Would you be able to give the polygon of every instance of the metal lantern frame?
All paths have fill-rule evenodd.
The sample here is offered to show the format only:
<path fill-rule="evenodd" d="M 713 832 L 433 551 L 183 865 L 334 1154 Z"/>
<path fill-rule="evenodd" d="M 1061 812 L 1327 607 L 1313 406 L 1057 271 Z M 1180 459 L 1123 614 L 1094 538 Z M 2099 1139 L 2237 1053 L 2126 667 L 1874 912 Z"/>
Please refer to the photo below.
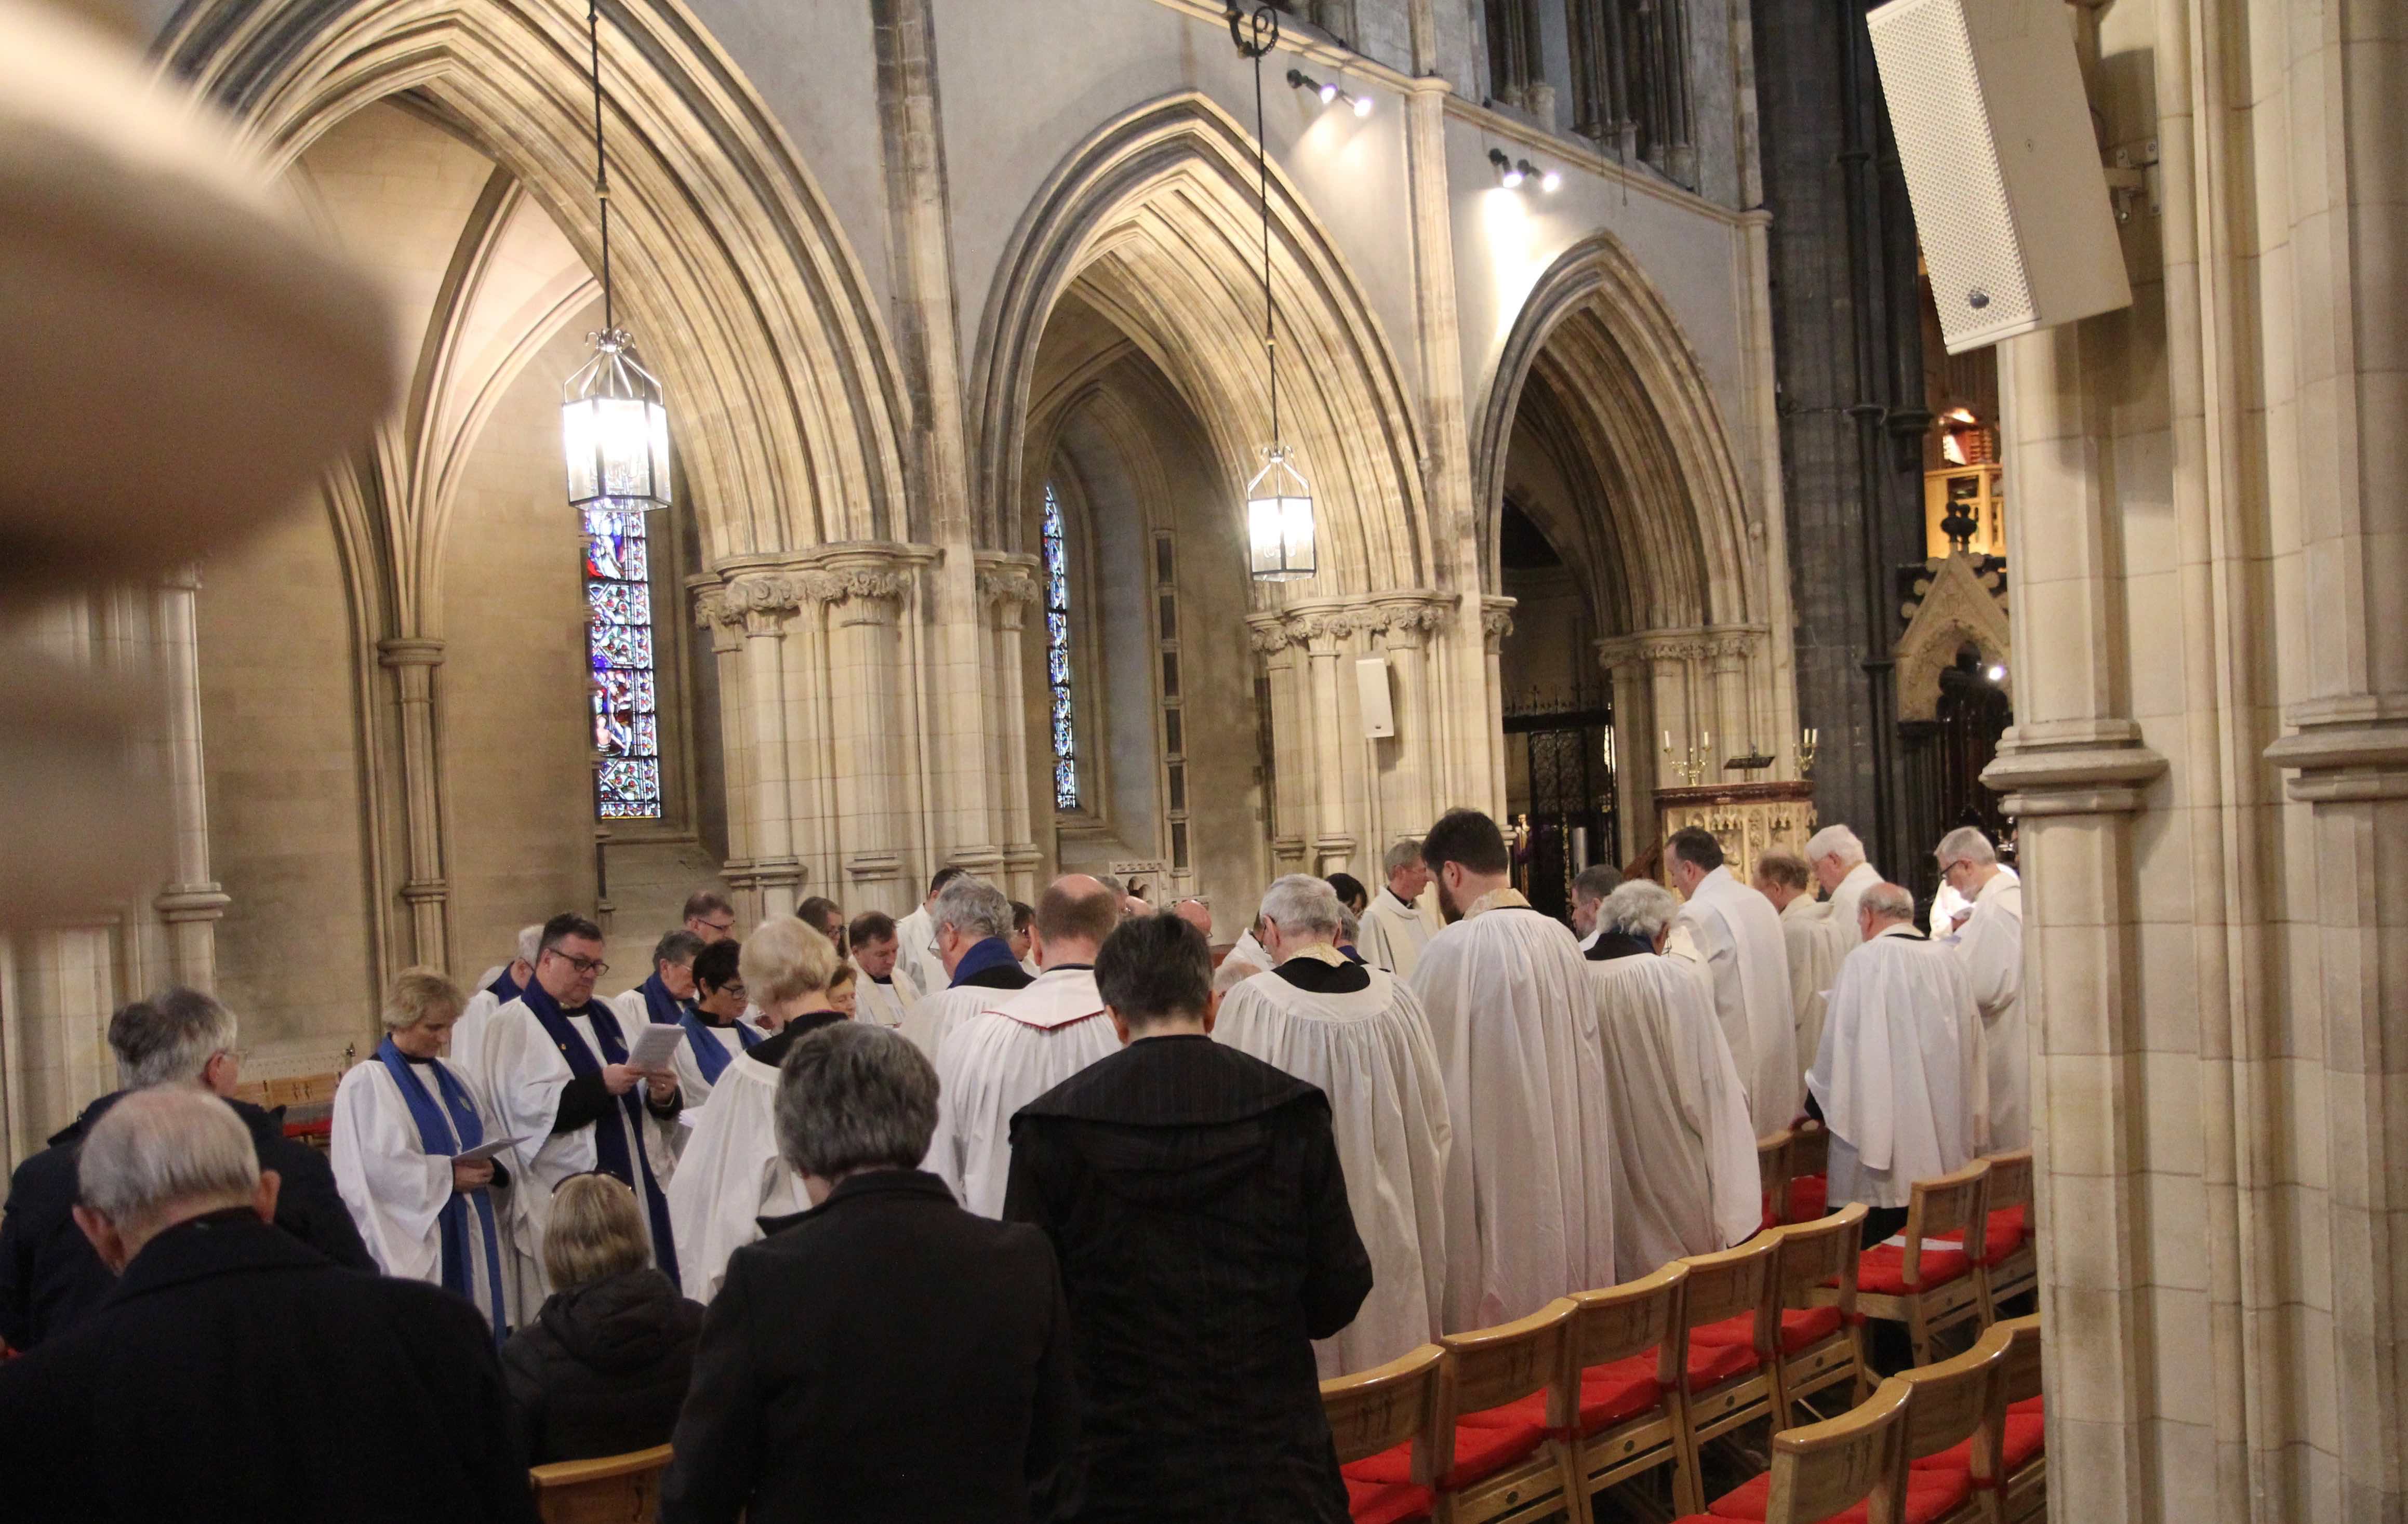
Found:
<path fill-rule="evenodd" d="M 1249 14 L 1230 0 L 1226 22 L 1239 53 L 1253 63 L 1257 122 L 1256 135 L 1261 218 L 1262 288 L 1265 312 L 1264 341 L 1268 386 L 1270 441 L 1264 450 L 1266 463 L 1246 488 L 1250 572 L 1256 581 L 1280 582 L 1311 578 L 1316 572 L 1314 509 L 1310 484 L 1295 463 L 1281 434 L 1275 328 L 1277 310 L 1270 266 L 1270 209 L 1263 82 L 1263 59 L 1280 41 L 1280 17 L 1271 5 L 1260 4 Z M 1303 78 L 1292 69 L 1291 81 Z"/>
<path fill-rule="evenodd" d="M 612 327 L 592 335 L 595 352 L 563 384 L 563 442 L 569 505 L 578 509 L 599 506 L 627 509 L 654 509 L 667 506 L 672 499 L 667 419 L 658 381 L 642 361 L 625 329 Z"/>

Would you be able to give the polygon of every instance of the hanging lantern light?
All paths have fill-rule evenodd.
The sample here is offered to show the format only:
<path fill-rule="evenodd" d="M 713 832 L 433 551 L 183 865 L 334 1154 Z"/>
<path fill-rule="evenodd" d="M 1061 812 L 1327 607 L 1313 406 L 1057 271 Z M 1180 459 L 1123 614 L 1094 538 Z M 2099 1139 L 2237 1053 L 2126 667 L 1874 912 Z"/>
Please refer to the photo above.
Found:
<path fill-rule="evenodd" d="M 599 208 L 603 329 L 588 335 L 595 352 L 564 384 L 563 439 L 568 502 L 584 515 L 595 509 L 633 512 L 666 507 L 671 500 L 667 420 L 660 385 L 636 351 L 630 334 L 615 322 L 609 249 L 609 194 L 603 134 L 603 104 L 598 58 L 598 7 L 590 0 L 588 16 L 596 164 L 595 186 Z"/>
<path fill-rule="evenodd" d="M 1270 269 L 1270 218 L 1263 87 L 1263 59 L 1280 40 L 1279 13 L 1268 4 L 1258 5 L 1248 18 L 1232 0 L 1226 21 L 1240 54 L 1253 61 L 1256 107 L 1265 349 L 1268 386 L 1270 442 L 1264 450 L 1266 464 L 1249 483 L 1246 491 L 1251 576 L 1258 581 L 1292 581 L 1314 577 L 1316 570 L 1313 503 L 1309 483 L 1296 465 L 1281 434 L 1275 338 L 1276 306 Z"/>

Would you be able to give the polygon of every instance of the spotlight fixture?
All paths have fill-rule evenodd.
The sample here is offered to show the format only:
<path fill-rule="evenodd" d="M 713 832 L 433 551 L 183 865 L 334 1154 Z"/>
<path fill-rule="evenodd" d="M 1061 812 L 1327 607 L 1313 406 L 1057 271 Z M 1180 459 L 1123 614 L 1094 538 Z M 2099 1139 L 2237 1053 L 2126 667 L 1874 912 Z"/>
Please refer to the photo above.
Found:
<path fill-rule="evenodd" d="M 1497 170 L 1500 184 L 1506 189 L 1516 189 L 1522 185 L 1526 176 L 1526 163 L 1518 165 L 1500 150 L 1491 148 L 1487 156 Z"/>
<path fill-rule="evenodd" d="M 1541 188 L 1543 192 L 1552 193 L 1558 190 L 1562 182 L 1561 173 L 1554 169 L 1547 169 L 1541 175 Z M 1528 166 L 1525 164 L 1524 169 L 1527 174 Z"/>
<path fill-rule="evenodd" d="M 2003 682 L 2007 676 L 2007 668 L 2001 664 L 1994 664 L 1988 667 L 1986 675 L 1990 682 L 1995 684 Z"/>
<path fill-rule="evenodd" d="M 1374 105 L 1369 97 L 1354 95 L 1333 81 L 1317 80 L 1292 67 L 1286 74 L 1286 80 L 1292 87 L 1314 93 L 1325 105 L 1344 101 L 1358 118 L 1369 117 Z"/>

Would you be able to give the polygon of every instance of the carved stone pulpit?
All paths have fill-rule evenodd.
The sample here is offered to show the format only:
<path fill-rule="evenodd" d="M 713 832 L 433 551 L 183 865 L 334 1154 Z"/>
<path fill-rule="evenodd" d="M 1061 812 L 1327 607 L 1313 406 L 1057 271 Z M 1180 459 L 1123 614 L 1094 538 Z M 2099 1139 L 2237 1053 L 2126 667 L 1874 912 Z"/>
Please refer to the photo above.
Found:
<path fill-rule="evenodd" d="M 1658 789 L 1655 795 L 1660 840 L 1690 825 L 1710 830 L 1722 845 L 1729 871 L 1743 883 L 1751 880 L 1757 857 L 1768 848 L 1784 847 L 1804 856 L 1805 843 L 1818 827 L 1812 781 L 1784 781 L 1713 784 Z"/>

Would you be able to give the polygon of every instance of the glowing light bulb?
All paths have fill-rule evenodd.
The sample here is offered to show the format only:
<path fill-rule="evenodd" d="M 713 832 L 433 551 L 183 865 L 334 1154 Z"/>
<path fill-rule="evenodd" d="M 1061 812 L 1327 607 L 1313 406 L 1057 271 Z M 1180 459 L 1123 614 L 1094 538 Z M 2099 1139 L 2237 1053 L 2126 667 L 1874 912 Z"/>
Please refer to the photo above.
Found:
<path fill-rule="evenodd" d="M 1352 104 L 1354 115 L 1358 118 L 1366 118 L 1371 113 L 1373 107 L 1373 100 L 1369 95 L 1353 97 Z"/>
<path fill-rule="evenodd" d="M 1541 179 L 1541 187 L 1543 192 L 1553 193 L 1561 187 L 1561 175 L 1557 170 L 1550 169 L 1543 173 Z"/>
<path fill-rule="evenodd" d="M 1340 88 L 1333 82 L 1324 82 L 1318 88 L 1318 94 L 1324 104 L 1328 104 L 1334 101 L 1340 93 Z"/>
<path fill-rule="evenodd" d="M 1502 183 L 1508 188 L 1517 188 L 1522 185 L 1526 177 L 1524 171 L 1518 166 L 1512 166 L 1504 171 L 1502 177 Z"/>
<path fill-rule="evenodd" d="M 1988 679 L 1995 684 L 2003 681 L 2007 675 L 2007 669 L 2002 664 L 1993 664 L 1987 670 Z"/>

